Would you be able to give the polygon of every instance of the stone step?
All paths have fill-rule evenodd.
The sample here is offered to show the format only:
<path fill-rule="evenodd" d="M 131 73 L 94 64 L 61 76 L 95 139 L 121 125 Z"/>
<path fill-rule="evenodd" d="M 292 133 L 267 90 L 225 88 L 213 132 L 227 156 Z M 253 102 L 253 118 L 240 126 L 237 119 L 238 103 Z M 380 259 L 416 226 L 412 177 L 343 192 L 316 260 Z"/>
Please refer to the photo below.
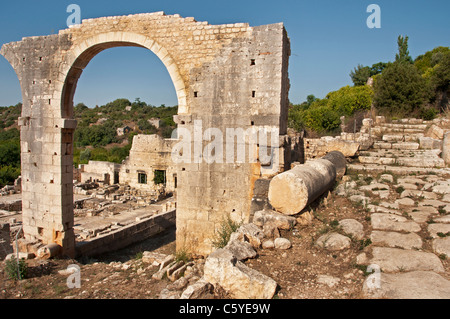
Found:
<path fill-rule="evenodd" d="M 406 150 L 418 150 L 420 146 L 420 144 L 419 143 L 409 142 L 394 142 L 394 143 L 383 141 L 378 141 L 373 144 L 373 149 L 386 149 L 391 150 L 389 149 Z"/>
<path fill-rule="evenodd" d="M 424 138 L 424 133 L 411 133 L 407 134 L 397 133 L 393 133 L 389 134 L 384 134 L 381 139 L 384 142 L 416 142 L 420 140 L 422 138 Z"/>
<path fill-rule="evenodd" d="M 423 244 L 420 236 L 415 233 L 404 233 L 385 231 L 374 230 L 371 234 L 370 238 L 373 244 L 377 246 L 385 246 L 393 248 L 414 249 L 421 249 Z"/>
<path fill-rule="evenodd" d="M 389 157 L 367 156 L 359 156 L 359 162 L 363 164 L 393 165 L 412 167 L 433 168 L 438 168 L 445 167 L 445 163 L 443 159 L 435 156 L 425 156 L 403 157 Z"/>
<path fill-rule="evenodd" d="M 412 157 L 416 156 L 429 157 L 439 157 L 442 151 L 439 149 L 429 149 L 409 150 L 387 149 L 378 149 L 376 150 L 360 151 L 358 156 L 379 157 L 392 157 L 396 158 L 401 157 Z"/>
<path fill-rule="evenodd" d="M 363 293 L 367 298 L 384 299 L 450 299 L 450 281 L 436 273 L 432 271 L 412 271 L 414 272 L 398 273 L 394 274 L 380 273 L 380 280 L 374 284 L 373 277 L 368 277 L 364 283 L 363 288 Z"/>
<path fill-rule="evenodd" d="M 397 166 L 387 165 L 367 164 L 363 164 L 348 164 L 347 169 L 362 173 L 376 174 L 385 173 L 393 173 L 399 175 L 424 174 L 443 175 L 450 174 L 450 168 L 435 168 L 417 167 Z"/>
<path fill-rule="evenodd" d="M 379 126 L 386 129 L 394 129 L 413 130 L 419 130 L 423 131 L 427 129 L 428 125 L 426 124 L 411 124 L 391 123 L 382 123 L 384 124 L 380 124 Z"/>

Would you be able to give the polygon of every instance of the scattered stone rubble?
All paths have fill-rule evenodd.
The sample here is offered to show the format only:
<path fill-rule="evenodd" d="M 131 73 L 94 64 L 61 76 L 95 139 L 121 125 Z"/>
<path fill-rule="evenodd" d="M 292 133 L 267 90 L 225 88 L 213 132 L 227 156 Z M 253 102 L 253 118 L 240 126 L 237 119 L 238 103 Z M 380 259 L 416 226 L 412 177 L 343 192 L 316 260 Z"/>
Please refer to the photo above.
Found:
<path fill-rule="evenodd" d="M 321 236 L 314 241 L 315 247 L 336 253 L 350 249 L 352 239 L 362 240 L 369 235 L 370 239 L 362 253 L 356 258 L 356 264 L 379 270 L 366 279 L 361 289 L 365 298 L 391 298 L 395 299 L 414 298 L 450 298 L 450 279 L 443 263 L 450 255 L 450 173 L 442 162 L 443 151 L 436 148 L 445 145 L 438 139 L 446 135 L 445 129 L 442 133 L 436 124 L 429 125 L 409 120 L 397 124 L 380 126 L 385 134 L 377 135 L 381 140 L 373 143 L 373 150 L 359 151 L 359 161 L 367 160 L 368 151 L 377 154 L 375 163 L 346 165 L 353 169 L 345 175 L 339 172 L 338 165 L 333 165 L 335 170 L 331 175 L 335 180 L 338 176 L 343 179 L 333 191 L 336 195 L 347 197 L 360 209 L 370 212 L 370 224 L 368 228 L 353 218 L 338 220 L 338 228 Z M 258 257 L 257 250 L 272 249 L 289 250 L 293 246 L 289 240 L 280 236 L 280 230 L 291 230 L 296 224 L 308 225 L 315 216 L 308 211 L 287 214 L 267 207 L 254 213 L 252 222 L 241 226 L 231 237 L 226 247 L 216 250 L 205 259 L 190 261 L 177 260 L 175 256 L 145 252 L 141 261 L 160 268 L 152 277 L 157 280 L 166 278 L 171 282 L 158 296 L 163 299 L 179 298 L 186 299 L 210 298 L 221 289 L 231 298 L 272 298 L 277 288 L 276 280 L 247 266 L 244 261 Z M 344 279 L 326 275 L 319 275 L 316 282 L 335 287 Z M 116 190 L 109 189 L 104 192 L 97 192 L 91 200 L 121 200 L 113 197 Z M 398 161 L 399 157 L 389 157 L 387 150 L 397 150 L 404 158 L 408 153 L 412 161 Z M 426 166 L 418 165 L 428 155 L 432 160 Z M 325 193 L 332 183 L 326 183 L 327 187 L 321 188 L 318 193 Z M 410 134 L 417 134 L 418 141 L 412 142 Z M 363 127 L 371 127 L 371 121 L 365 121 Z M 391 129 L 400 130 L 399 134 L 392 134 Z M 293 170 L 299 170 L 300 165 L 294 165 Z M 383 119 L 377 118 L 379 123 L 384 125 Z M 394 163 L 384 159 L 395 158 Z M 420 134 L 414 130 L 428 131 Z M 117 267 L 129 267 L 126 263 Z M 83 205 L 90 206 L 87 199 Z M 108 204 L 97 204 L 103 208 Z M 315 161 L 324 163 L 322 159 Z"/>
<path fill-rule="evenodd" d="M 77 241 L 80 242 L 92 240 L 124 228 L 132 224 L 147 220 L 155 215 L 172 211 L 176 209 L 176 201 L 172 193 L 167 194 L 163 189 L 149 192 L 138 190 L 125 185 L 108 185 L 97 182 L 89 182 L 81 183 L 74 180 L 74 191 L 75 195 L 74 206 L 75 224 L 74 228 Z M 22 226 L 21 202 L 20 193 L 15 193 L 1 198 L 0 205 L 0 223 L 7 225 L 9 230 L 9 241 L 0 241 L 0 250 L 8 253 L 0 254 L 1 260 L 11 258 L 11 243 L 15 243 L 15 236 Z M 51 245 L 43 245 L 37 241 L 28 241 L 23 238 L 23 233 L 19 233 L 19 252 L 22 252 L 21 258 L 29 259 L 38 257 L 44 259 L 53 258 L 58 251 Z"/>
<path fill-rule="evenodd" d="M 255 214 L 256 223 L 243 224 L 237 231 L 231 234 L 229 243 L 224 248 L 216 250 L 205 259 L 199 259 L 188 263 L 177 261 L 173 255 L 165 255 L 149 252 L 144 252 L 142 261 L 160 266 L 159 270 L 152 277 L 158 280 L 167 278 L 174 283 L 161 292 L 160 298 L 165 299 L 179 298 L 184 299 L 196 299 L 213 294 L 216 289 L 223 289 L 231 298 L 244 299 L 269 299 L 273 297 L 277 288 L 277 284 L 275 280 L 248 267 L 242 262 L 248 259 L 257 257 L 257 249 L 277 249 L 286 250 L 291 247 L 291 243 L 287 238 L 281 238 L 277 228 L 286 229 L 296 224 L 296 218 L 272 211 L 260 211 Z M 268 242 L 273 243 L 268 246 Z"/>

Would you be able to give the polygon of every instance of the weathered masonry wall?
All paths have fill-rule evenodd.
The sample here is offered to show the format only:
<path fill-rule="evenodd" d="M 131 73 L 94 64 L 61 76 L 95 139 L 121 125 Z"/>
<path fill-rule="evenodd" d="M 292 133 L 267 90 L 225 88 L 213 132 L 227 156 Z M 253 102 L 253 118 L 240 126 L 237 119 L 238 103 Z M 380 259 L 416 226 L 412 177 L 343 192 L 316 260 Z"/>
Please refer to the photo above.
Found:
<path fill-rule="evenodd" d="M 172 139 L 165 139 L 157 135 L 137 135 L 133 137 L 133 142 L 129 157 L 121 165 L 119 177 L 121 184 L 127 184 L 134 188 L 146 191 L 155 190 L 155 185 L 154 181 L 155 175 L 155 170 L 163 171 L 165 175 L 165 189 L 169 192 L 175 192 L 177 180 L 177 168 L 172 161 L 171 152 L 174 145 L 177 141 Z M 139 180 L 140 173 L 145 175 L 145 183 Z"/>
<path fill-rule="evenodd" d="M 73 117 L 73 98 L 79 77 L 92 58 L 102 51 L 112 47 L 131 46 L 147 48 L 160 58 L 171 76 L 178 98 L 178 125 L 194 133 L 194 121 L 201 121 L 203 129 L 216 128 L 225 132 L 226 128 L 253 128 L 279 129 L 280 146 L 273 150 L 275 154 L 280 154 L 280 165 L 270 167 L 265 163 L 181 163 L 176 166 L 178 180 L 177 201 L 177 248 L 183 247 L 199 254 L 208 254 L 211 250 L 211 238 L 225 215 L 230 214 L 235 220 L 249 220 L 253 183 L 259 178 L 273 174 L 289 166 L 287 154 L 291 147 L 285 137 L 286 131 L 289 83 L 288 77 L 289 39 L 282 23 L 251 28 L 245 23 L 214 25 L 175 15 L 167 16 L 160 12 L 154 13 L 84 20 L 82 24 L 63 30 L 54 35 L 25 38 L 21 41 L 3 45 L 0 52 L 11 63 L 19 79 L 22 91 L 23 106 L 21 119 L 22 191 L 24 233 L 27 239 L 60 244 L 65 255 L 75 255 L 75 240 L 73 229 L 73 158 L 72 153 L 73 133 L 77 124 Z"/>
<path fill-rule="evenodd" d="M 81 244 L 77 245 L 77 254 L 81 256 L 87 256 L 98 255 L 103 253 L 120 249 L 132 244 L 149 238 L 175 226 L 176 224 L 176 211 L 172 209 L 172 211 L 159 214 L 151 217 L 143 221 L 140 221 L 104 235 L 99 236 L 93 239 L 83 241 Z"/>

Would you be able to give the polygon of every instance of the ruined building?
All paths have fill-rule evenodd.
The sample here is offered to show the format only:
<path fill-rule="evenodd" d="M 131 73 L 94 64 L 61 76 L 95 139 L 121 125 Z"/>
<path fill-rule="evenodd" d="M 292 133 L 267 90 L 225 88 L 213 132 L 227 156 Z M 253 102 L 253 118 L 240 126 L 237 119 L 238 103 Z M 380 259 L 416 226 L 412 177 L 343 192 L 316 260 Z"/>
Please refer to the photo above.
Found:
<path fill-rule="evenodd" d="M 53 35 L 24 38 L 20 41 L 3 45 L 0 52 L 12 65 L 19 79 L 23 101 L 22 115 L 19 120 L 21 136 L 23 224 L 26 239 L 61 245 L 63 254 L 73 256 L 77 253 L 74 233 L 73 198 L 73 134 L 77 124 L 73 117 L 73 99 L 79 77 L 92 58 L 102 51 L 113 47 L 130 46 L 147 48 L 159 57 L 169 72 L 176 90 L 179 109 L 175 121 L 182 132 L 196 136 L 200 122 L 203 133 L 211 127 L 225 133 L 229 129 L 261 129 L 273 132 L 268 154 L 279 158 L 276 162 L 256 157 L 256 161 L 208 161 L 198 153 L 199 145 L 184 138 L 183 159 L 173 167 L 168 167 L 161 156 L 160 171 L 165 171 L 167 185 L 177 185 L 177 199 L 176 234 L 177 248 L 185 248 L 197 254 L 208 254 L 212 250 L 211 239 L 224 216 L 229 215 L 235 220 L 249 221 L 255 181 L 275 174 L 289 167 L 291 145 L 287 133 L 288 95 L 289 89 L 288 66 L 290 45 L 287 33 L 282 23 L 252 27 L 245 23 L 214 25 L 188 18 L 158 12 L 154 13 L 91 19 Z M 154 143 L 170 149 L 170 144 L 154 137 L 154 141 L 136 141 L 146 149 Z M 260 146 L 245 139 L 237 146 L 244 146 L 247 151 L 257 154 Z M 139 168 L 124 164 L 122 168 L 131 183 Z M 130 154 L 130 158 L 139 158 L 139 149 Z M 152 172 L 145 172 L 147 182 L 153 179 Z M 200 149 L 204 149 L 212 140 L 205 139 Z"/>

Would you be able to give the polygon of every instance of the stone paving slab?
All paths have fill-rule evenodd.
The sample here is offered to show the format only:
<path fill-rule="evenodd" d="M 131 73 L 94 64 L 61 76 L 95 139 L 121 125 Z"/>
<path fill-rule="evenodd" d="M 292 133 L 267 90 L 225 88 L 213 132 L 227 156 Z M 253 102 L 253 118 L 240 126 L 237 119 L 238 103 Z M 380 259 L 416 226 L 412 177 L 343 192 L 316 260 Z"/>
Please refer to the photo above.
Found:
<path fill-rule="evenodd" d="M 428 271 L 415 271 L 406 273 L 392 274 L 380 273 L 379 288 L 368 288 L 374 286 L 368 284 L 372 278 L 368 277 L 364 283 L 363 288 L 363 294 L 369 298 L 405 299 L 450 299 L 450 281 L 434 272 Z"/>
<path fill-rule="evenodd" d="M 432 241 L 432 246 L 435 253 L 440 255 L 444 255 L 449 258 L 450 254 L 450 237 L 446 237 L 444 238 L 437 238 Z"/>
<path fill-rule="evenodd" d="M 422 240 L 420 236 L 414 233 L 404 234 L 396 232 L 377 231 L 373 231 L 370 237 L 371 240 L 374 245 L 383 245 L 394 248 L 413 249 L 418 249 L 422 248 Z"/>
<path fill-rule="evenodd" d="M 410 250 L 406 250 L 395 248 L 373 247 L 372 253 L 373 257 L 370 264 L 375 264 L 379 266 L 383 272 L 398 272 L 422 270 L 427 271 L 443 272 L 445 271 L 441 261 L 436 255 L 432 253 Z"/>
<path fill-rule="evenodd" d="M 409 232 L 419 232 L 421 229 L 420 225 L 413 221 L 410 221 L 405 217 L 392 214 L 375 213 L 371 215 L 371 222 L 373 229 L 378 230 L 400 231 Z"/>

